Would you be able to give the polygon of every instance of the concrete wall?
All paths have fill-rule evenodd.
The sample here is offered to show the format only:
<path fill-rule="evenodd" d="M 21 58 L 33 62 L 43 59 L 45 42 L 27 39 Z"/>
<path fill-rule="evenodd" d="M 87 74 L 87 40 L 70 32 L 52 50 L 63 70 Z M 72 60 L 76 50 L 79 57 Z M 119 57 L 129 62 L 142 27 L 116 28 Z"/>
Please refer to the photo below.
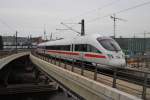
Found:
<path fill-rule="evenodd" d="M 32 62 L 45 72 L 49 74 L 51 76 L 56 79 L 61 83 L 73 91 L 81 96 L 87 100 L 140 100 L 140 99 L 129 94 L 122 92 L 118 90 L 105 85 L 92 80 L 85 77 L 72 72 L 59 67 L 55 65 L 51 64 L 36 57 L 32 55 L 30 55 L 30 58 Z"/>
<path fill-rule="evenodd" d="M 2 69 L 5 65 L 18 58 L 23 56 L 28 55 L 31 53 L 29 52 L 23 52 L 21 53 L 13 54 L 4 58 L 0 59 L 0 69 Z"/>

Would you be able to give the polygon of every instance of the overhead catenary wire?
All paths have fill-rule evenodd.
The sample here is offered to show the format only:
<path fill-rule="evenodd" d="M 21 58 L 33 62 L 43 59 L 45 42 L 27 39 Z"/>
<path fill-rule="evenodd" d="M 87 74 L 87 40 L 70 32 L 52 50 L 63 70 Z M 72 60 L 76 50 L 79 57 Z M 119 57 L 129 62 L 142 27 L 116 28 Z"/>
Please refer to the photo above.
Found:
<path fill-rule="evenodd" d="M 144 6 L 150 4 L 150 1 L 146 2 L 144 2 L 144 3 L 133 6 L 119 11 L 115 13 L 118 14 L 119 14 L 133 9 Z"/>
<path fill-rule="evenodd" d="M 83 16 L 93 13 L 95 11 L 101 10 L 105 8 L 111 6 L 119 2 L 119 1 L 121 1 L 121 0 L 115 0 L 115 1 L 110 2 L 104 5 L 105 5 L 96 9 L 93 9 L 94 10 L 89 11 L 79 15 L 65 20 L 63 21 L 68 21 L 72 19 L 77 18 L 77 17 L 81 17 L 82 16 L 83 19 Z M 72 27 L 74 27 L 75 25 L 78 25 L 76 23 L 67 23 L 67 24 L 72 24 L 72 26 L 70 26 L 72 30 L 73 29 L 74 30 Z M 102 17 L 107 17 L 110 16 L 110 14 Z M 79 33 L 79 32 L 76 32 L 76 30 L 74 32 Z M 66 30 L 66 29 L 62 29 L 62 30 Z M 87 20 L 86 22 L 88 22 Z M 112 14 L 111 14 L 112 15 Z M 93 19 L 92 19 L 93 20 Z M 57 29 L 56 29 L 57 30 Z M 59 29 L 58 29 L 59 30 Z M 61 29 L 60 29 L 61 30 Z"/>
<path fill-rule="evenodd" d="M 116 0 L 111 2 L 110 2 L 101 7 L 100 7 L 96 9 L 94 9 L 90 11 L 88 11 L 84 13 L 74 17 L 64 20 L 64 21 L 68 21 L 75 18 L 87 15 L 92 13 L 98 10 L 101 10 L 107 7 L 111 6 L 120 1 L 122 0 Z M 77 25 L 77 23 L 65 23 L 68 24 L 72 24 L 72 26 L 69 26 L 69 30 L 70 29 L 75 32 L 79 34 L 81 33 L 77 31 L 72 28 L 73 27 Z M 61 29 L 55 29 L 57 30 L 61 30 Z M 62 31 L 63 30 L 65 29 L 62 29 Z M 67 25 L 67 27 L 68 27 L 68 26 Z"/>
<path fill-rule="evenodd" d="M 100 17 L 96 17 L 96 18 L 90 20 L 86 20 L 86 24 L 96 21 L 100 19 L 102 19 L 108 17 L 109 17 L 115 13 L 116 14 L 124 13 L 124 12 L 132 10 L 146 5 L 150 4 L 150 1 L 148 1 L 141 4 L 138 4 L 134 6 L 132 6 L 128 8 L 124 9 L 111 13 L 105 15 Z M 82 16 L 82 19 L 84 15 L 85 17 L 85 15 L 93 13 L 95 11 L 100 10 L 106 7 L 108 7 L 112 5 L 113 5 L 119 1 L 121 0 L 117 0 L 112 2 L 111 2 L 107 4 L 102 7 L 89 11 L 82 14 L 78 16 L 74 17 L 72 17 L 72 19 L 78 17 Z M 70 30 L 74 30 L 74 32 L 79 33 L 81 32 L 78 32 L 71 27 L 73 26 L 69 27 L 71 26 L 68 27 L 72 29 Z M 70 24 L 74 25 L 72 24 L 76 25 L 73 23 L 68 23 Z M 70 19 L 66 20 L 67 21 Z"/>
<path fill-rule="evenodd" d="M 146 2 L 144 2 L 144 3 L 133 6 L 125 9 L 123 9 L 119 11 L 105 15 L 104 16 L 95 18 L 87 21 L 87 23 L 90 23 L 96 21 L 100 19 L 102 19 L 106 17 L 108 17 L 114 14 L 114 13 L 117 14 L 118 14 L 131 10 L 144 6 L 150 4 L 150 1 Z"/>
<path fill-rule="evenodd" d="M 10 31 L 17 31 L 13 28 L 0 18 L 0 23 L 7 27 Z"/>
<path fill-rule="evenodd" d="M 116 0 L 111 2 L 110 2 L 101 7 L 100 7 L 96 9 L 91 10 L 83 13 L 79 15 L 65 20 L 66 21 L 71 20 L 75 18 L 83 17 L 84 16 L 92 13 L 96 11 L 101 10 L 105 8 L 113 5 L 119 2 L 120 1 L 122 0 Z"/>
<path fill-rule="evenodd" d="M 110 2 L 105 5 L 102 7 L 100 7 L 96 9 L 94 9 L 90 11 L 84 13 L 78 16 L 77 16 L 73 18 L 79 17 L 83 15 L 85 16 L 85 15 L 93 13 L 95 11 L 100 10 L 106 7 L 108 7 L 115 4 L 116 3 L 122 0 L 116 0 L 111 2 Z M 65 26 L 69 29 L 79 34 L 82 34 L 71 27 L 75 27 L 73 26 L 79 24 L 80 23 L 67 23 L 63 24 L 65 23 L 60 23 Z M 55 29 L 58 30 L 68 30 L 66 29 Z M 65 24 L 71 24 L 73 25 L 71 26 L 69 26 Z M 70 19 L 71 19 L 71 18 L 70 17 Z"/>
<path fill-rule="evenodd" d="M 60 23 L 69 29 L 79 34 L 81 34 L 81 33 L 77 31 L 71 27 L 70 27 L 67 25 L 63 23 Z"/>

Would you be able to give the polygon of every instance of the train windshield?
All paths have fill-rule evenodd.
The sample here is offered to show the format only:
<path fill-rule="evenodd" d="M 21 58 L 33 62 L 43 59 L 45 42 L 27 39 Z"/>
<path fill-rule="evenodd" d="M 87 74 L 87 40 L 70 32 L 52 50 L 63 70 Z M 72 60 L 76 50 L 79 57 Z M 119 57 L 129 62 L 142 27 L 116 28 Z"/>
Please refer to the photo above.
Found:
<path fill-rule="evenodd" d="M 106 49 L 110 51 L 120 51 L 121 49 L 119 45 L 118 46 L 117 42 L 111 39 L 98 39 L 100 38 L 97 39 L 102 46 Z"/>

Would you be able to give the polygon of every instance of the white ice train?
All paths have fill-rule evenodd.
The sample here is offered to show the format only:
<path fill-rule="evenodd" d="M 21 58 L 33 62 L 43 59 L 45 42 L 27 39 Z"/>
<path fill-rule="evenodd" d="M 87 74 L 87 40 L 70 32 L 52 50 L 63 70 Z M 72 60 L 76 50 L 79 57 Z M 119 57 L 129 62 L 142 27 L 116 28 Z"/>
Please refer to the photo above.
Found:
<path fill-rule="evenodd" d="M 44 53 L 49 55 L 54 56 L 58 58 L 71 60 L 73 59 L 77 61 L 82 61 L 87 62 L 92 64 L 96 63 L 98 64 L 114 66 L 118 67 L 122 67 L 126 65 L 124 53 L 122 51 L 120 47 L 117 43 L 116 41 L 109 37 L 104 37 L 99 34 L 90 34 L 92 35 L 78 36 L 72 39 L 63 39 L 52 41 L 45 42 L 38 45 L 38 47 L 37 51 L 40 53 Z"/>

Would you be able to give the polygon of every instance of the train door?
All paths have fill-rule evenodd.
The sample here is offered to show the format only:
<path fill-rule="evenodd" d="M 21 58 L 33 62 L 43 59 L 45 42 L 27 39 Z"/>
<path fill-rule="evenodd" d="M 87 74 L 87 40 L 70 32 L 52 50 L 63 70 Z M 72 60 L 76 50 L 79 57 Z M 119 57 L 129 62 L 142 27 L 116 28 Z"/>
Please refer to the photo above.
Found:
<path fill-rule="evenodd" d="M 87 44 L 81 44 L 81 60 L 84 62 L 86 62 L 86 60 L 84 56 L 86 54 L 87 50 Z"/>
<path fill-rule="evenodd" d="M 78 56 L 80 55 L 76 55 L 74 54 L 78 52 L 75 51 L 75 44 L 72 44 L 72 53 L 73 53 L 72 57 L 74 60 L 78 59 Z"/>
<path fill-rule="evenodd" d="M 77 58 L 79 60 L 83 61 L 84 59 L 84 54 L 86 50 L 85 51 L 84 45 L 86 44 L 75 44 L 75 52 L 78 52 L 79 54 Z"/>

